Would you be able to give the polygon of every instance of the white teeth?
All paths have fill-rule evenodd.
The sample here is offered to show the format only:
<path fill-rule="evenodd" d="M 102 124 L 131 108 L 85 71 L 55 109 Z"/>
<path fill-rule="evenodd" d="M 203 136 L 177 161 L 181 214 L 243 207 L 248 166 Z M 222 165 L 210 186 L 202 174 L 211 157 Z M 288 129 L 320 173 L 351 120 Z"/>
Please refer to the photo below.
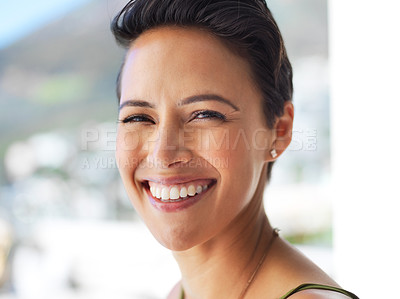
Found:
<path fill-rule="evenodd" d="M 157 186 L 156 190 L 155 194 L 156 192 L 156 198 L 159 198 L 160 200 L 161 196 L 161 188 L 158 188 Z"/>
<path fill-rule="evenodd" d="M 187 188 L 187 186 L 159 186 L 154 185 L 150 186 L 150 192 L 152 196 L 161 200 L 165 202 L 174 202 L 182 200 L 189 196 L 194 196 L 202 193 L 208 189 L 208 185 L 199 185 L 195 186 L 194 184 L 190 184 Z"/>
<path fill-rule="evenodd" d="M 188 188 L 188 195 L 190 196 L 194 196 L 196 194 L 196 190 L 194 186 L 195 185 L 190 185 Z"/>
<path fill-rule="evenodd" d="M 188 193 L 187 189 L 186 187 L 182 187 L 180 191 L 180 197 L 184 198 L 187 197 Z"/>
<path fill-rule="evenodd" d="M 196 190 L 197 194 L 201 194 L 203 190 L 202 186 L 198 185 L 200 186 L 197 186 Z"/>
<path fill-rule="evenodd" d="M 161 194 L 161 198 L 164 200 L 168 200 L 170 195 L 168 188 L 164 187 L 163 189 L 162 187 Z"/>
<path fill-rule="evenodd" d="M 181 196 L 180 195 L 179 191 L 177 187 L 172 187 L 170 191 L 169 198 L 170 199 L 175 200 L 173 199 L 177 199 Z"/>

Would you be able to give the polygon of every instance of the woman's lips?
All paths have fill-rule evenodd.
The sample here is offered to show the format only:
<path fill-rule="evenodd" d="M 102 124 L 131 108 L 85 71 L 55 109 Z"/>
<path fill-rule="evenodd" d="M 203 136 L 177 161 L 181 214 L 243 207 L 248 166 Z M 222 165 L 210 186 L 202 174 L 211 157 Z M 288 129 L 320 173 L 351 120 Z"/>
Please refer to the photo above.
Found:
<path fill-rule="evenodd" d="M 189 181 L 172 179 L 171 182 L 184 181 L 184 183 L 176 184 L 178 183 L 168 184 L 168 180 L 163 180 L 145 181 L 143 185 L 152 205 L 159 210 L 167 212 L 179 211 L 188 207 L 200 200 L 217 181 L 214 179 L 201 179 Z"/>

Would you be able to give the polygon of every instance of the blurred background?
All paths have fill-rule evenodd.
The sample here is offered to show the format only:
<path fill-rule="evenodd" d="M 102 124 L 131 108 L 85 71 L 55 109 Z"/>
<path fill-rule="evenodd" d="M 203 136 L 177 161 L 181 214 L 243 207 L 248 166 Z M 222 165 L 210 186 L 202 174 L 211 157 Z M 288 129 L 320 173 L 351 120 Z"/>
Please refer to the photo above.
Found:
<path fill-rule="evenodd" d="M 114 155 L 117 113 L 117 100 L 115 94 L 115 80 L 124 52 L 116 46 L 109 29 L 110 20 L 125 3 L 121 0 L 22 0 L 0 2 L 0 293 L 0 299 L 93 298 L 164 298 L 180 275 L 170 253 L 156 242 L 138 218 L 124 192 L 116 167 Z M 268 3 L 282 31 L 293 66 L 295 91 L 294 98 L 296 114 L 293 141 L 288 151 L 279 160 L 274 168 L 272 180 L 265 193 L 265 207 L 273 225 L 281 229 L 283 235 L 318 263 L 331 275 L 335 275 L 332 256 L 332 200 L 329 189 L 331 176 L 327 6 L 326 0 L 270 0 Z"/>

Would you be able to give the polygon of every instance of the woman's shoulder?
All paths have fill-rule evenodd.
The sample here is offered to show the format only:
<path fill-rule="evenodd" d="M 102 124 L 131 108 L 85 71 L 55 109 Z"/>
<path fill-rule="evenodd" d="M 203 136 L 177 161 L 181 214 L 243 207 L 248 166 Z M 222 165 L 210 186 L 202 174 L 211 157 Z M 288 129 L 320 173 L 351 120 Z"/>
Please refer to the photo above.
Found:
<path fill-rule="evenodd" d="M 167 297 L 167 299 L 179 299 L 181 294 L 181 281 L 178 281 L 174 286 Z"/>
<path fill-rule="evenodd" d="M 292 295 L 287 299 L 347 299 L 351 298 L 344 294 L 336 292 L 325 290 L 314 289 L 310 289 L 308 290 L 304 290 L 300 292 L 296 293 Z"/>
<path fill-rule="evenodd" d="M 264 271 L 261 272 L 258 280 L 253 287 L 254 298 L 268 292 L 269 298 L 294 299 L 341 299 L 358 298 L 351 293 L 341 289 L 339 285 L 330 277 L 316 265 L 295 248 L 284 240 L 280 240 L 276 245 L 275 250 L 271 251 L 270 255 L 266 261 Z M 267 288 L 266 285 L 271 285 L 271 281 L 274 288 Z"/>
<path fill-rule="evenodd" d="M 358 299 L 358 297 L 354 294 L 337 286 L 326 285 L 322 284 L 304 283 L 295 288 L 290 291 L 285 295 L 279 298 L 284 299 L 289 298 L 292 299 L 296 299 L 309 298 L 314 299 L 325 298 L 338 299 L 345 298 Z"/>

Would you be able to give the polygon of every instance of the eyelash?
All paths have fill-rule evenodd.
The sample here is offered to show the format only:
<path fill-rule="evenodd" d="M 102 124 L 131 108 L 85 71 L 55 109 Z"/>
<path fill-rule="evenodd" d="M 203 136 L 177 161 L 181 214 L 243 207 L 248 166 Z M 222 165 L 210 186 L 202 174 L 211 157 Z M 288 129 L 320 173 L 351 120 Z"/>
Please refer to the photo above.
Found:
<path fill-rule="evenodd" d="M 127 117 L 122 120 L 119 120 L 118 122 L 126 124 L 127 123 L 144 122 L 149 122 L 153 124 L 155 124 L 155 122 L 148 116 L 143 114 L 139 114 L 137 115 L 131 115 Z"/>
<path fill-rule="evenodd" d="M 219 112 L 211 110 L 203 110 L 199 111 L 196 111 L 192 113 L 192 118 L 191 116 L 190 121 L 195 120 L 218 119 L 222 121 L 226 121 L 226 116 L 223 114 Z M 140 114 L 136 115 L 131 115 L 123 119 L 118 121 L 118 122 L 126 124 L 126 123 L 147 122 L 154 124 L 155 124 L 154 120 L 153 120 L 148 116 L 143 114 Z"/>
<path fill-rule="evenodd" d="M 223 114 L 219 112 L 211 110 L 200 110 L 202 111 L 197 111 L 192 114 L 194 116 L 190 119 L 192 120 L 196 119 L 196 118 L 200 120 L 209 119 L 219 119 L 223 121 L 226 121 L 226 116 Z M 202 115 L 204 116 L 200 117 L 198 117 Z"/>

